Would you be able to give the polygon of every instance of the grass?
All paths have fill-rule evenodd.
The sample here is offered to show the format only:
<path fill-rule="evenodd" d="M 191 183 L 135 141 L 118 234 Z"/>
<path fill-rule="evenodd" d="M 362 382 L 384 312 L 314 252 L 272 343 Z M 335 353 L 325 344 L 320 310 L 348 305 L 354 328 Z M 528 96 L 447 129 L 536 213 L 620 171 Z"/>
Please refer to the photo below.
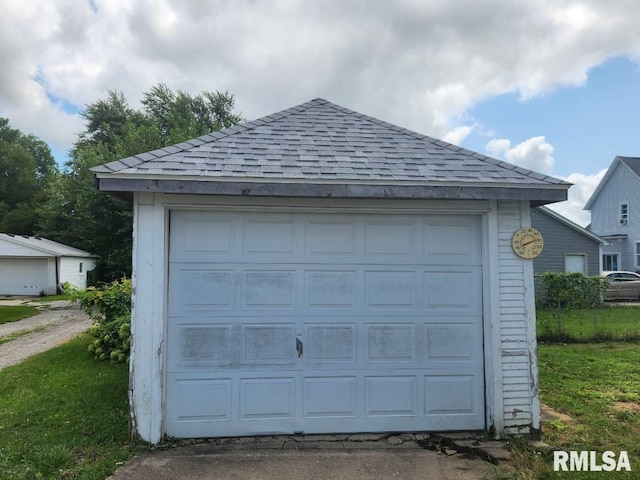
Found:
<path fill-rule="evenodd" d="M 143 447 L 128 442 L 128 402 L 127 398 L 128 370 L 126 365 L 115 365 L 96 362 L 87 349 L 90 338 L 84 335 L 61 346 L 30 358 L 20 364 L 0 370 L 0 476 L 3 480 L 68 479 L 102 480 L 113 472 L 118 465 L 127 460 Z"/>
<path fill-rule="evenodd" d="M 552 342 L 575 343 L 623 341 L 627 342 L 640 342 L 640 307 L 634 306 L 617 306 L 605 305 L 599 308 L 589 309 L 560 310 L 544 308 L 537 308 L 537 335 L 540 342 Z"/>
<path fill-rule="evenodd" d="M 523 479 L 570 478 L 575 479 L 590 478 L 640 478 L 640 367 L 640 345 L 632 343 L 601 343 L 592 344 L 542 345 L 538 349 L 541 401 L 559 412 L 569 415 L 571 420 L 555 420 L 543 423 L 543 441 L 562 450 L 595 450 L 601 453 L 608 450 L 618 453 L 623 449 L 628 452 L 632 470 L 631 474 L 603 472 L 588 472 L 554 473 L 552 452 L 538 452 L 521 443 L 516 442 L 515 452 L 519 478 Z"/>
<path fill-rule="evenodd" d="M 0 337 L 0 345 L 4 344 L 26 335 L 36 332 L 40 332 L 45 330 L 47 326 L 39 326 L 32 329 L 27 329 L 21 330 L 5 336 Z"/>
<path fill-rule="evenodd" d="M 41 297 L 30 299 L 31 302 L 48 302 L 62 300 L 69 300 L 69 301 L 73 299 L 72 295 L 68 294 L 60 294 L 56 295 L 53 295 Z"/>
<path fill-rule="evenodd" d="M 28 305 L 18 305 L 16 306 L 4 306 L 0 307 L 0 324 L 8 323 L 9 322 L 13 322 L 36 315 L 39 311 L 36 307 Z"/>

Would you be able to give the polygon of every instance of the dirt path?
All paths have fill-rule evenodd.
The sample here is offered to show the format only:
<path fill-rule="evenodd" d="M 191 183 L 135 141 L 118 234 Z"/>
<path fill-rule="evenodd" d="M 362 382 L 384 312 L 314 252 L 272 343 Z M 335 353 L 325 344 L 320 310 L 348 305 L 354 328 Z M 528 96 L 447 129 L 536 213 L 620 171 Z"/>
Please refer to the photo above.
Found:
<path fill-rule="evenodd" d="M 16 364 L 35 354 L 45 351 L 71 339 L 87 330 L 91 325 L 91 320 L 85 313 L 81 311 L 78 305 L 65 301 L 42 305 L 46 310 L 32 317 L 20 321 L 7 323 L 0 325 L 0 340 L 13 337 L 15 338 L 0 345 L 0 370 L 8 366 Z"/>

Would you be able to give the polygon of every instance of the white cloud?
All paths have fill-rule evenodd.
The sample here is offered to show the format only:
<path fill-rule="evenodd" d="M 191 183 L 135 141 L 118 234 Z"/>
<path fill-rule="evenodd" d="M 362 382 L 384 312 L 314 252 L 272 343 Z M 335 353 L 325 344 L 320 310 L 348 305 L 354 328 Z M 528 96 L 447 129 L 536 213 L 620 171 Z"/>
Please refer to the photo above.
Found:
<path fill-rule="evenodd" d="M 492 156 L 499 158 L 503 158 L 506 152 L 510 149 L 511 145 L 510 140 L 506 139 L 491 139 L 487 144 L 485 148 L 488 153 Z"/>
<path fill-rule="evenodd" d="M 205 90 L 228 90 L 236 95 L 238 108 L 249 120 L 321 96 L 348 107 L 435 137 L 464 138 L 465 128 L 455 128 L 459 118 L 473 105 L 498 94 L 517 91 L 525 99 L 563 86 L 584 84 L 589 69 L 614 56 L 627 55 L 637 58 L 640 54 L 640 3 L 633 0 L 556 2 L 552 0 L 513 1 L 437 0 L 422 3 L 414 0 L 354 2 L 307 0 L 281 2 L 176 0 L 61 0 L 28 0 L 4 3 L 0 24 L 0 115 L 15 119 L 16 126 L 58 144 L 73 142 L 80 120 L 67 116 L 52 99 L 58 98 L 81 107 L 104 97 L 108 89 L 121 90 L 133 104 L 156 82 L 193 93 Z M 549 159 L 539 150 L 543 162 Z"/>
<path fill-rule="evenodd" d="M 513 147 L 509 139 L 493 139 L 488 142 L 485 148 L 489 154 L 495 157 L 502 158 L 513 164 L 541 173 L 550 174 L 552 170 L 554 162 L 553 152 L 554 148 L 551 144 L 547 142 L 544 136 L 537 136 L 526 140 Z"/>
<path fill-rule="evenodd" d="M 582 226 L 587 226 L 590 222 L 590 212 L 583 210 L 586 203 L 605 174 L 608 169 L 603 169 L 597 173 L 591 175 L 579 173 L 573 173 L 563 179 L 574 184 L 568 191 L 568 201 L 548 205 L 548 207 L 559 213 L 569 219 Z"/>
<path fill-rule="evenodd" d="M 449 131 L 442 136 L 442 140 L 449 143 L 456 145 L 460 145 L 463 141 L 473 130 L 474 126 L 463 125 L 455 128 Z"/>

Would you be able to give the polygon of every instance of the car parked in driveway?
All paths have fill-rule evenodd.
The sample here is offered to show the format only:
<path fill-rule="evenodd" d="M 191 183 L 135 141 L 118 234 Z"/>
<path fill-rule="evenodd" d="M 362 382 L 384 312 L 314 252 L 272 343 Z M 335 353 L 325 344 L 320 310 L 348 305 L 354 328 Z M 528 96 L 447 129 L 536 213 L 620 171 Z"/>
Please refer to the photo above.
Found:
<path fill-rule="evenodd" d="M 608 272 L 603 272 L 603 276 L 610 281 L 605 293 L 605 301 L 640 301 L 640 274 L 629 271 L 610 271 Z"/>

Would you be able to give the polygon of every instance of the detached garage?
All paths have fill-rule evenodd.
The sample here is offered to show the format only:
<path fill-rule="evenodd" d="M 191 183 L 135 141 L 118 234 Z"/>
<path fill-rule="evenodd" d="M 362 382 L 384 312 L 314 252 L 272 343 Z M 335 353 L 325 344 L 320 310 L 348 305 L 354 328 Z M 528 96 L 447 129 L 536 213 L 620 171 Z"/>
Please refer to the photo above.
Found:
<path fill-rule="evenodd" d="M 95 268 L 98 257 L 88 252 L 40 237 L 5 234 L 0 234 L 0 295 L 36 296 L 56 294 L 58 286 L 66 282 L 80 289 L 87 288 L 87 272 Z"/>
<path fill-rule="evenodd" d="M 205 437 L 287 433 L 468 430 L 494 430 L 496 437 L 539 429 L 532 263 L 512 250 L 512 238 L 519 229 L 530 226 L 530 206 L 565 200 L 569 184 L 373 119 L 318 98 L 303 105 L 174 146 L 95 167 L 100 190 L 131 196 L 134 208 L 134 307 L 132 327 L 131 408 L 134 429 L 143 439 L 156 444 L 163 437 Z"/>

